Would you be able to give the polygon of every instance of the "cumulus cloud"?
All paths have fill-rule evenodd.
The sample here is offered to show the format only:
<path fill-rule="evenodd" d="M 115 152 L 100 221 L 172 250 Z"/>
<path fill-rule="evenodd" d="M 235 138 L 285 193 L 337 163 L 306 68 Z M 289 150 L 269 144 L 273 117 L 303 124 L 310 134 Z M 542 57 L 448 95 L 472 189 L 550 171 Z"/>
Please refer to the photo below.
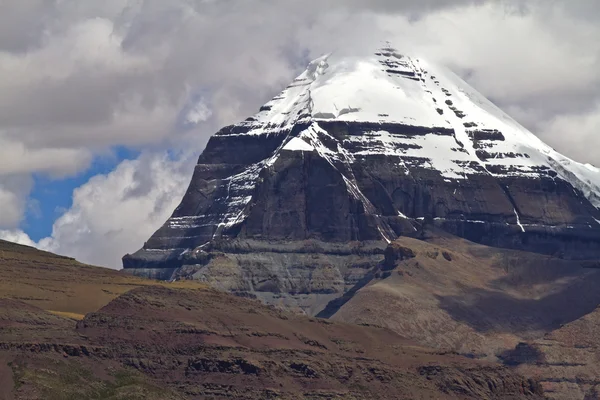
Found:
<path fill-rule="evenodd" d="M 8 227 L 12 228 L 18 226 L 27 207 L 27 198 L 33 186 L 33 181 L 30 176 L 17 174 L 0 175 L 0 230 L 4 227 Z"/>
<path fill-rule="evenodd" d="M 589 153 L 588 148 L 600 145 L 600 138 L 593 130 L 598 120 L 600 99 L 600 48 L 599 3 L 594 0 L 499 0 L 495 1 L 473 0 L 283 0 L 223 1 L 201 0 L 109 0 L 98 2 L 45 0 L 15 1 L 0 0 L 0 160 L 0 229 L 9 229 L 0 234 L 26 240 L 19 228 L 31 189 L 33 174 L 45 174 L 55 179 L 75 175 L 87 168 L 95 157 L 118 145 L 142 151 L 139 159 L 122 163 L 111 174 L 98 176 L 73 193 L 73 207 L 56 221 L 53 235 L 38 245 L 91 262 L 116 267 L 122 254 L 136 250 L 166 218 L 187 186 L 192 156 L 200 152 L 210 133 L 250 115 L 291 81 L 310 59 L 330 51 L 365 51 L 387 39 L 399 48 L 447 63 L 483 93 L 559 150 L 576 159 L 600 164 L 600 155 Z M 166 149 L 173 155 L 186 148 L 185 157 L 159 156 Z"/>
<path fill-rule="evenodd" d="M 38 243 L 34 242 L 24 231 L 18 229 L 16 230 L 0 230 L 0 239 L 3 240 L 12 242 L 27 246 L 34 247 L 39 247 Z"/>
<path fill-rule="evenodd" d="M 186 157 L 174 159 L 169 154 L 146 154 L 135 160 L 124 161 L 113 171 L 106 175 L 97 175 L 73 193 L 73 206 L 55 222 L 51 237 L 41 240 L 38 245 L 42 249 L 73 256 L 84 262 L 116 268 L 120 268 L 120 258 L 127 252 L 140 247 L 148 238 L 148 234 L 167 219 L 178 204 L 186 189 L 191 168 L 194 164 Z M 27 243 L 26 236 L 20 239 Z"/>
<path fill-rule="evenodd" d="M 7 240 L 61 254 L 68 255 L 86 263 L 119 269 L 124 254 L 142 246 L 152 232 L 168 218 L 180 201 L 186 189 L 195 162 L 195 154 L 188 152 L 179 154 L 146 152 L 136 159 L 123 161 L 109 174 L 96 176 L 73 192 L 73 205 L 54 224 L 52 235 L 35 243 L 22 229 L 8 229 L 0 230 L 0 239 Z M 2 191 L 0 191 L 0 201 L 4 200 Z M 15 212 L 1 215 L 19 215 Z"/>

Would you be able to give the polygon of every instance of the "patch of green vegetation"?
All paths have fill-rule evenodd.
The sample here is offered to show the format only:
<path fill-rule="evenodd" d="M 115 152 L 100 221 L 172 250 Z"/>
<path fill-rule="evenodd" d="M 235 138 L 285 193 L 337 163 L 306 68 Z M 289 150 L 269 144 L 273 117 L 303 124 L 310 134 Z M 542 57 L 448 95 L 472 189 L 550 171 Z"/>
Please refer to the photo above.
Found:
<path fill-rule="evenodd" d="M 18 390 L 24 384 L 31 385 L 45 400 L 79 400 L 83 399 L 100 400 L 182 400 L 182 397 L 153 383 L 150 379 L 132 369 L 124 368 L 110 372 L 110 379 L 104 380 L 99 378 L 89 369 L 77 362 L 57 361 L 48 364 L 47 368 L 34 368 L 27 366 L 12 365 L 16 385 L 22 383 L 14 388 Z"/>

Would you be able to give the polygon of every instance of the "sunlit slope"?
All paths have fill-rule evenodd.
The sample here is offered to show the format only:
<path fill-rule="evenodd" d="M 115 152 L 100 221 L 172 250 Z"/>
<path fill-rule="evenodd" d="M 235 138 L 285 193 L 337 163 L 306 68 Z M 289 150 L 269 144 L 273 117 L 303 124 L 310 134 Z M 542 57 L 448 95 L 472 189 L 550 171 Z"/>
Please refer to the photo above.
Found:
<path fill-rule="evenodd" d="M 75 318 L 99 309 L 118 296 L 136 287 L 151 285 L 165 285 L 176 288 L 202 288 L 203 284 L 190 282 L 180 282 L 169 284 L 134 277 L 118 271 L 82 264 L 73 259 L 4 241 L 0 241 L 0 298 L 19 300 L 43 309 Z"/>

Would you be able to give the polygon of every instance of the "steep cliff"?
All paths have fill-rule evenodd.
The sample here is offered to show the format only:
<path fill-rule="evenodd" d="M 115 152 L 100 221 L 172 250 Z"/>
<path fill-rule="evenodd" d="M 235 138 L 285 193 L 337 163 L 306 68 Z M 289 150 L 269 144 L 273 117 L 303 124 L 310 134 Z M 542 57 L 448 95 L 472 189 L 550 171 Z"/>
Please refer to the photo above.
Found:
<path fill-rule="evenodd" d="M 423 225 L 432 225 L 458 236 L 487 245 L 531 251 L 569 259 L 591 259 L 600 257 L 600 169 L 570 160 L 550 148 L 445 68 L 384 48 L 368 57 L 325 56 L 312 62 L 302 75 L 251 118 L 215 133 L 200 157 L 188 191 L 171 218 L 135 254 L 124 256 L 124 267 L 131 273 L 163 279 L 194 277 L 231 291 L 249 293 L 272 302 L 281 302 L 318 312 L 326 303 L 358 285 L 381 262 L 386 245 L 400 236 L 420 237 Z"/>

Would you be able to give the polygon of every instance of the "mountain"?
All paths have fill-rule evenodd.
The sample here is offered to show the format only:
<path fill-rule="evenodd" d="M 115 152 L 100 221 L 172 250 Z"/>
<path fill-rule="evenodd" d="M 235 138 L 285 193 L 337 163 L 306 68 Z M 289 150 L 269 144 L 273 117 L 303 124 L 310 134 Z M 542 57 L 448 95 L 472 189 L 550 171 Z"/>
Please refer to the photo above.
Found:
<path fill-rule="evenodd" d="M 483 399 L 543 399 L 541 387 L 534 379 L 525 378 L 507 367 L 419 346 L 391 331 L 381 327 L 352 325 L 291 314 L 262 304 L 257 301 L 232 296 L 193 282 L 166 283 L 140 279 L 116 271 L 80 264 L 71 259 L 0 241 L 0 271 L 3 283 L 0 287 L 0 400 L 129 399 L 133 400 L 256 399 Z"/>
<path fill-rule="evenodd" d="M 450 71 L 424 60 L 403 55 L 391 48 L 384 48 L 367 57 L 327 55 L 316 60 L 278 96 L 245 121 L 222 129 L 212 137 L 198 161 L 189 189 L 171 218 L 151 237 L 141 250 L 123 258 L 124 269 L 136 275 L 165 279 L 193 278 L 209 282 L 215 287 L 257 297 L 271 303 L 300 308 L 313 316 L 368 277 L 382 260 L 387 244 L 401 236 L 420 238 L 430 226 L 469 240 L 494 247 L 523 250 L 566 259 L 598 259 L 600 252 L 600 169 L 563 157 L 518 124 Z"/>

